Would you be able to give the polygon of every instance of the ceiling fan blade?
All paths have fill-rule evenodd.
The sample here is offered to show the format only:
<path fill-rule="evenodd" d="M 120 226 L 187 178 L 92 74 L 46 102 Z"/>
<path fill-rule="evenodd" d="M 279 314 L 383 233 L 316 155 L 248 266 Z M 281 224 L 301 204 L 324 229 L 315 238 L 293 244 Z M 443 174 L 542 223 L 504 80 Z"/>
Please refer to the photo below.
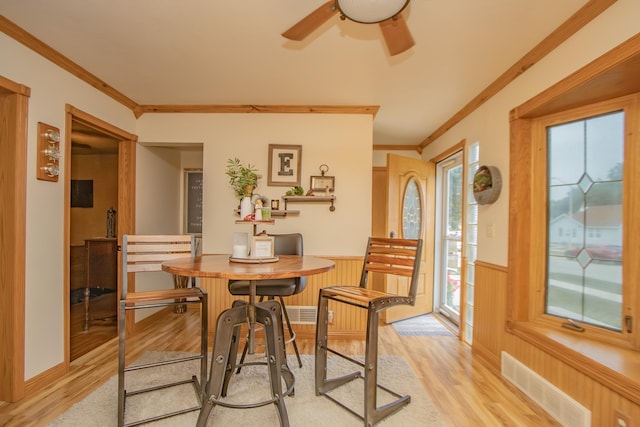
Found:
<path fill-rule="evenodd" d="M 335 0 L 330 0 L 308 15 L 282 34 L 286 38 L 297 41 L 301 41 L 305 38 L 336 14 L 338 10 L 335 4 Z"/>
<path fill-rule="evenodd" d="M 402 15 L 398 14 L 395 19 L 393 18 L 388 19 L 380 23 L 381 30 L 390 54 L 392 56 L 396 55 L 405 51 L 414 46 L 415 42 Z"/>

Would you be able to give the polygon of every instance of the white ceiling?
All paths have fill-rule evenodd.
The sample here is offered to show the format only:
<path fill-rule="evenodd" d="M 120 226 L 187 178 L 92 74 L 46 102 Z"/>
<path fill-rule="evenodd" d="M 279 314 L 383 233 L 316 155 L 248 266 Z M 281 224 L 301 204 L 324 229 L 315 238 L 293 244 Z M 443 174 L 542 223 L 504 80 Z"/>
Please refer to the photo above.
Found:
<path fill-rule="evenodd" d="M 374 144 L 419 144 L 488 85 L 582 6 L 587 0 L 413 0 L 403 14 L 417 45 L 403 54 L 389 57 L 378 25 L 359 24 L 334 17 L 303 42 L 291 42 L 279 35 L 327 0 L 119 0 L 98 1 L 82 0 L 1 0 L 0 14 L 41 40 L 139 104 L 205 104 L 332 105 L 380 105 L 380 110 L 374 120 Z"/>

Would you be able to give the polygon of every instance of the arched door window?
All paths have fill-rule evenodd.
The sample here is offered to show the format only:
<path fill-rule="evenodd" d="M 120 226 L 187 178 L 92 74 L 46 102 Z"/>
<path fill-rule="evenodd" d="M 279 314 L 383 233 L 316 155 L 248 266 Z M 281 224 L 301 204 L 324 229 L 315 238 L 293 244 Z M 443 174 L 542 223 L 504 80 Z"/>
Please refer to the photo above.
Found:
<path fill-rule="evenodd" d="M 421 237 L 422 223 L 422 202 L 419 185 L 416 179 L 411 179 L 406 186 L 403 198 L 402 219 L 403 237 L 409 239 L 416 239 Z"/>

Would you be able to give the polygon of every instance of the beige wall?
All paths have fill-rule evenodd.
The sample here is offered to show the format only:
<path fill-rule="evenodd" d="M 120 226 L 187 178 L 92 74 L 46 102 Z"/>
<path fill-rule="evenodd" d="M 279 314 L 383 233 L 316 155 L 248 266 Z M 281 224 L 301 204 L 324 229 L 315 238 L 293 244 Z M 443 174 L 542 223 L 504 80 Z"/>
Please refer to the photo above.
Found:
<path fill-rule="evenodd" d="M 63 294 L 64 200 L 64 160 L 61 165 L 62 174 L 58 182 L 52 182 L 36 180 L 36 170 L 37 122 L 43 122 L 59 128 L 63 141 L 69 130 L 65 129 L 65 105 L 70 104 L 129 132 L 135 133 L 135 118 L 131 111 L 86 83 L 71 75 L 2 33 L 0 37 L 0 75 L 31 88 L 28 110 L 27 173 L 26 263 L 25 308 L 25 379 L 29 379 L 64 361 L 64 324 L 63 301 L 67 296 Z"/>
<path fill-rule="evenodd" d="M 432 158 L 465 138 L 469 142 L 480 141 L 480 164 L 497 166 L 501 170 L 503 181 L 502 193 L 496 204 L 479 206 L 478 251 L 475 279 L 474 354 L 482 356 L 498 368 L 502 349 L 508 352 L 592 411 L 592 422 L 594 426 L 611 425 L 613 410 L 618 409 L 636 419 L 640 412 L 640 407 L 600 384 L 577 369 L 564 363 L 550 354 L 505 332 L 507 305 L 508 268 L 507 261 L 509 232 L 508 228 L 509 190 L 509 111 L 561 80 L 636 34 L 640 29 L 637 18 L 640 14 L 640 3 L 636 0 L 618 0 L 613 6 L 517 79 L 468 117 L 426 148 L 423 154 L 424 159 Z M 495 227 L 495 235 L 490 238 L 486 232 L 489 227 Z"/>
<path fill-rule="evenodd" d="M 162 143 L 173 145 L 203 143 L 204 195 L 203 220 L 203 252 L 208 253 L 230 253 L 233 232 L 251 232 L 251 226 L 234 224 L 239 217 L 233 212 L 239 204 L 224 175 L 227 159 L 237 157 L 256 166 L 263 175 L 256 192 L 271 198 L 279 198 L 291 187 L 267 186 L 268 144 L 302 145 L 301 185 L 308 190 L 311 175 L 320 175 L 319 166 L 326 163 L 329 167 L 328 175 L 335 176 L 336 210 L 330 213 L 328 204 L 319 203 L 290 205 L 289 209 L 299 210 L 299 214 L 276 219 L 275 224 L 263 227 L 270 233 L 303 232 L 305 239 L 305 253 L 312 255 L 361 255 L 371 228 L 371 217 L 372 119 L 369 115 L 311 114 L 145 114 L 138 121 L 138 137 L 142 144 L 152 145 Z M 157 171 L 143 158 L 138 158 L 139 174 L 148 172 L 155 175 Z M 140 182 L 137 189 L 139 198 L 151 192 L 152 178 L 146 186 Z M 148 216 L 139 211 L 138 221 Z M 138 198 L 138 206 L 141 210 L 144 204 Z"/>
<path fill-rule="evenodd" d="M 508 224 L 509 160 L 509 111 L 593 60 L 637 33 L 640 29 L 637 18 L 640 14 L 640 2 L 636 0 L 618 0 L 615 4 L 550 54 L 528 70 L 498 94 L 492 98 L 472 114 L 426 148 L 422 155 L 423 159 L 430 159 L 464 139 L 470 142 L 480 141 L 480 164 L 497 166 L 500 170 L 503 178 L 503 188 L 499 199 L 495 204 L 479 206 L 478 233 L 478 259 L 484 261 L 503 266 L 507 265 Z M 492 238 L 487 231 L 490 227 L 496 230 Z"/>

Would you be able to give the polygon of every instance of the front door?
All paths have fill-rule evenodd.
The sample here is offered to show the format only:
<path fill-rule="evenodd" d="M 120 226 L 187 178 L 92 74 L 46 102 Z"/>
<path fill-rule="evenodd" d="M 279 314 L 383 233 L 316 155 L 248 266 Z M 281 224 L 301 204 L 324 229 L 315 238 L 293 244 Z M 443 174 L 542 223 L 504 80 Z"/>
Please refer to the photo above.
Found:
<path fill-rule="evenodd" d="M 423 238 L 423 247 L 415 306 L 399 306 L 386 310 L 385 321 L 387 323 L 431 312 L 433 308 L 433 260 L 435 212 L 434 206 L 435 194 L 435 165 L 431 162 L 389 154 L 387 158 L 387 212 L 386 235 L 401 238 Z M 404 278 L 387 278 L 384 284 L 385 291 L 397 294 L 407 294 L 409 281 Z"/>

